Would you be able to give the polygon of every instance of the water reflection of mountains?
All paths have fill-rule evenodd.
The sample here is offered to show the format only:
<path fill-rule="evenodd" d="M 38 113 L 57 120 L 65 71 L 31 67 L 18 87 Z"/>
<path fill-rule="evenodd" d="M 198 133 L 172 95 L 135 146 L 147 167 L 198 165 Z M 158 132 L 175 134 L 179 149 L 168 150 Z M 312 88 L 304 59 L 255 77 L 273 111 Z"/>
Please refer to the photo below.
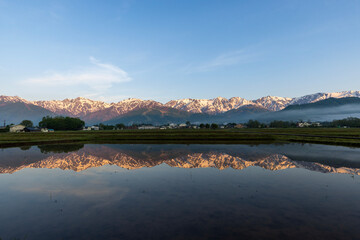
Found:
<path fill-rule="evenodd" d="M 130 170 L 155 167 L 161 164 L 165 164 L 171 167 L 184 168 L 216 168 L 221 170 L 229 168 L 240 170 L 253 166 L 255 166 L 274 171 L 293 168 L 301 168 L 326 173 L 342 173 L 360 175 L 360 164 L 356 161 L 347 161 L 346 157 L 342 158 L 337 158 L 333 156 L 322 156 L 318 154 L 308 154 L 308 150 L 304 150 L 304 146 L 298 145 L 282 146 L 258 146 L 236 145 L 85 145 L 53 145 L 28 148 L 16 149 L 9 149 L 3 150 L 0 154 L 0 173 L 13 173 L 26 168 L 39 168 L 71 170 L 78 172 L 91 168 L 107 165 L 115 165 Z M 287 149 L 288 155 L 284 154 L 284 149 Z M 304 151 L 303 155 L 297 153 L 302 151 Z M 330 150 L 325 152 L 332 154 Z"/>

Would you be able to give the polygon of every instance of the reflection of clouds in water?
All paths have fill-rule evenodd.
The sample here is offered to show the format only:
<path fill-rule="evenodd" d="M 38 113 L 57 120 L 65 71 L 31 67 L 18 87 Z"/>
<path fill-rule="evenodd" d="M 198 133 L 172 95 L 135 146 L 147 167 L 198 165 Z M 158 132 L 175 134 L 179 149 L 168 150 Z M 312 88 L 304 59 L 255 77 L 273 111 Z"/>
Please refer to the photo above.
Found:
<path fill-rule="evenodd" d="M 38 195 L 51 196 L 52 199 L 59 199 L 59 204 L 61 199 L 62 206 L 70 204 L 71 205 L 76 204 L 70 208 L 77 205 L 81 202 L 87 202 L 87 207 L 83 209 L 81 213 L 84 216 L 89 215 L 98 209 L 103 209 L 113 205 L 121 201 L 126 197 L 130 190 L 129 188 L 120 186 L 107 186 L 108 182 L 104 180 L 97 180 L 91 179 L 91 176 L 89 176 L 88 180 L 84 185 L 72 184 L 67 185 L 63 184 L 57 186 L 53 186 L 46 183 L 42 183 L 36 187 L 28 188 L 21 185 L 12 188 L 11 190 L 27 194 L 34 195 Z"/>
<path fill-rule="evenodd" d="M 113 165 L 105 165 L 98 168 L 90 168 L 80 172 L 82 174 L 80 175 L 89 176 L 93 176 L 101 174 L 120 172 L 126 172 L 130 170 L 126 169 L 117 167 L 119 166 Z"/>
<path fill-rule="evenodd" d="M 46 195 L 51 194 L 55 197 L 60 195 L 73 197 L 84 198 L 88 201 L 96 200 L 97 202 L 100 198 L 103 203 L 108 202 L 118 201 L 124 198 L 129 191 L 129 189 L 125 187 L 115 186 L 108 186 L 109 183 L 105 180 L 101 179 L 88 178 L 96 175 L 91 176 L 87 176 L 87 182 L 85 184 L 81 184 L 75 183 L 65 184 L 62 182 L 53 184 L 46 182 L 40 183 L 37 181 L 37 187 L 30 187 L 20 182 L 16 185 L 9 188 L 9 190 L 25 193 L 42 194 Z"/>

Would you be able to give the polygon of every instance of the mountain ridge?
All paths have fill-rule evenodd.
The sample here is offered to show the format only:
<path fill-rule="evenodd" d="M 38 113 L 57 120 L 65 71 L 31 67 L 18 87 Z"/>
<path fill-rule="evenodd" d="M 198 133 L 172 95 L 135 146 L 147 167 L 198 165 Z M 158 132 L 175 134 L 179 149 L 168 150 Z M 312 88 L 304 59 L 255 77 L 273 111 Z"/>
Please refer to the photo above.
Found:
<path fill-rule="evenodd" d="M 153 100 L 144 100 L 133 98 L 124 99 L 118 102 L 108 103 L 102 101 L 98 101 L 80 97 L 72 99 L 40 101 L 29 101 L 17 96 L 0 96 L 0 104 L 3 106 L 20 102 L 32 108 L 40 107 L 45 111 L 38 111 L 53 115 L 62 115 L 74 117 L 78 117 L 89 123 L 107 122 L 113 119 L 120 119 L 134 111 L 142 112 L 143 109 L 166 109 L 170 112 L 174 112 L 172 109 L 178 110 L 177 115 L 183 113 L 184 116 L 189 116 L 189 114 L 204 114 L 207 116 L 219 116 L 225 113 L 240 113 L 244 114 L 244 106 L 248 106 L 247 109 L 249 113 L 259 112 L 263 111 L 276 112 L 282 110 L 291 105 L 308 104 L 331 98 L 340 98 L 353 97 L 360 98 L 360 91 L 341 91 L 343 92 L 323 93 L 317 93 L 295 98 L 290 98 L 271 96 L 267 96 L 252 100 L 248 100 L 244 98 L 238 97 L 227 98 L 219 97 L 211 99 L 197 99 L 189 98 L 174 100 L 163 103 Z M 0 112 L 0 114 L 8 117 L 9 114 Z M 249 106 L 253 106 L 251 109 Z M 167 113 L 161 114 L 166 115 Z"/>

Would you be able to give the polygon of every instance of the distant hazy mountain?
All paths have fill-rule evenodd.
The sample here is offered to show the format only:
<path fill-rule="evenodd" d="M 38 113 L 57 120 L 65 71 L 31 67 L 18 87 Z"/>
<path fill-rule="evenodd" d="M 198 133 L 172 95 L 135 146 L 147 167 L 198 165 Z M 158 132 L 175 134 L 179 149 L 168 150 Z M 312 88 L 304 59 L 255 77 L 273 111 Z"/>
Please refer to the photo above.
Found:
<path fill-rule="evenodd" d="M 307 95 L 301 97 L 295 98 L 291 101 L 290 101 L 288 105 L 303 104 L 312 103 L 323 100 L 331 98 L 340 98 L 351 97 L 355 97 L 359 98 L 360 96 L 360 91 L 341 91 L 343 92 L 325 93 L 318 93 Z"/>
<path fill-rule="evenodd" d="M 346 97 L 344 98 L 330 98 L 323 100 L 315 102 L 303 104 L 290 105 L 288 106 L 284 109 L 281 111 L 292 111 L 299 110 L 318 109 L 331 108 L 338 107 L 346 105 L 352 105 L 354 104 L 355 106 L 360 104 L 360 98 L 356 97 Z"/>
<path fill-rule="evenodd" d="M 326 93 L 317 93 L 296 98 L 289 98 L 270 96 L 263 97 L 255 100 L 249 100 L 239 97 L 235 97 L 228 99 L 220 97 L 212 99 L 186 99 L 172 100 L 164 104 L 153 100 L 144 100 L 131 98 L 114 103 L 107 103 L 79 97 L 74 99 L 55 100 L 47 101 L 29 101 L 18 97 L 0 96 L 0 102 L 2 109 L 0 109 L 0 121 L 3 120 L 16 123 L 26 118 L 36 122 L 45 115 L 62 115 L 75 117 L 79 117 L 84 120 L 89 124 L 104 122 L 111 123 L 118 121 L 124 121 L 124 123 L 143 121 L 150 123 L 171 121 L 178 122 L 187 120 L 194 121 L 232 121 L 267 116 L 272 116 L 272 114 L 266 112 L 277 112 L 293 105 L 314 103 L 331 98 L 341 99 L 351 97 L 360 98 L 360 91 L 342 91 L 344 92 Z M 273 116 L 281 116 L 278 113 Z"/>
<path fill-rule="evenodd" d="M 50 111 L 41 107 L 31 104 L 23 102 L 0 102 L 0 126 L 4 125 L 3 124 L 3 121 L 6 121 L 6 124 L 10 124 L 12 123 L 16 124 L 21 122 L 21 121 L 25 119 L 33 121 L 34 123 L 38 123 L 42 118 L 44 116 L 52 115 L 54 114 Z"/>
<path fill-rule="evenodd" d="M 341 119 L 349 117 L 360 117 L 360 98 L 352 97 L 347 97 L 343 98 L 330 98 L 311 103 L 304 104 L 290 105 L 281 111 L 269 113 L 266 117 L 270 120 L 278 119 L 296 121 L 300 120 L 325 121 L 330 121 L 336 119 Z"/>

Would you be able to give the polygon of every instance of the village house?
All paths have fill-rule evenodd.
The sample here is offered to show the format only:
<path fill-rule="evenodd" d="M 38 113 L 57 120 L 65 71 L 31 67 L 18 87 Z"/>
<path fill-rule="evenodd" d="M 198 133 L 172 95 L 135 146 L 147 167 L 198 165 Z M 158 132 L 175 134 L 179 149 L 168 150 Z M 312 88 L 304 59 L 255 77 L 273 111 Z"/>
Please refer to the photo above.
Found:
<path fill-rule="evenodd" d="M 86 126 L 82 129 L 85 131 L 97 130 L 95 131 L 99 130 L 101 129 L 97 126 Z"/>
<path fill-rule="evenodd" d="M 41 132 L 41 129 L 40 128 L 32 127 L 25 127 L 24 130 L 24 132 Z"/>
<path fill-rule="evenodd" d="M 313 122 L 312 125 L 312 126 L 317 127 L 321 127 L 322 126 L 321 123 L 317 122 Z"/>
<path fill-rule="evenodd" d="M 176 125 L 178 124 L 173 123 L 170 123 L 167 128 L 172 129 L 179 127 Z"/>
<path fill-rule="evenodd" d="M 155 129 L 159 129 L 159 127 L 157 127 L 149 125 L 142 125 L 144 126 L 139 126 L 138 129 L 145 130 Z"/>
<path fill-rule="evenodd" d="M 12 125 L 11 127 L 10 125 L 10 130 L 8 131 L 17 133 L 20 132 L 24 132 L 25 126 L 23 125 Z"/>
<path fill-rule="evenodd" d="M 297 126 L 301 128 L 304 127 L 310 127 L 311 125 L 311 123 L 305 122 L 299 122 L 298 121 Z"/>

